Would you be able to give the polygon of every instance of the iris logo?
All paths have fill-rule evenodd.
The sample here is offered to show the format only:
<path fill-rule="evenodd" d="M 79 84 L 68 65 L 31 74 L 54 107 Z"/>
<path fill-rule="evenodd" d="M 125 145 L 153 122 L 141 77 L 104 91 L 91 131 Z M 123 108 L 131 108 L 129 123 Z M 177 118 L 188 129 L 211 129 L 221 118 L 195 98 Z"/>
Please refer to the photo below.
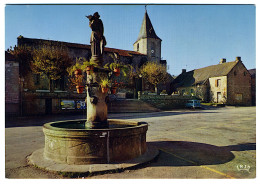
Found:
<path fill-rule="evenodd" d="M 249 165 L 245 165 L 239 164 L 241 165 L 237 165 L 238 172 L 239 171 L 248 171 L 246 172 L 250 173 L 249 169 L 250 171 L 250 166 Z"/>

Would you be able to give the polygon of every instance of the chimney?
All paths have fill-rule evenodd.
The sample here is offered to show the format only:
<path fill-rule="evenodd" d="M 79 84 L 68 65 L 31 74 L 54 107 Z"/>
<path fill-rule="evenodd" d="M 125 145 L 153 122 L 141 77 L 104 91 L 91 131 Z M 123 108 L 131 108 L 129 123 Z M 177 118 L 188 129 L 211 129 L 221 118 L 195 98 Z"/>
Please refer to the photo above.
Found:
<path fill-rule="evenodd" d="M 241 61 L 241 57 L 239 56 L 237 57 L 236 58 L 236 62 L 237 62 Z"/>
<path fill-rule="evenodd" d="M 186 69 L 182 69 L 182 74 L 185 73 L 186 73 Z"/>
<path fill-rule="evenodd" d="M 226 63 L 226 58 L 222 58 L 219 63 L 220 64 Z"/>

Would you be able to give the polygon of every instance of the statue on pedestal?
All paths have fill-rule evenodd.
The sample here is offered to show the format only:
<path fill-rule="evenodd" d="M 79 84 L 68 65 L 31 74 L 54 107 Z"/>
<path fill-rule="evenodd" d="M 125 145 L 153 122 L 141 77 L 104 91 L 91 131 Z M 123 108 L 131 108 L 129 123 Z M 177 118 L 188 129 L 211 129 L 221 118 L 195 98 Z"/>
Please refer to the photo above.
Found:
<path fill-rule="evenodd" d="M 108 77 L 108 71 L 102 67 L 103 59 L 104 48 L 106 44 L 106 40 L 104 36 L 104 29 L 102 21 L 97 11 L 92 15 L 86 16 L 89 20 L 89 25 L 92 30 L 91 37 L 90 36 L 91 51 L 92 55 L 91 60 L 95 63 L 99 65 L 94 67 L 92 73 L 87 75 L 87 95 L 86 99 L 87 107 L 87 120 L 84 127 L 91 128 L 108 128 L 107 113 L 107 109 L 108 97 L 107 92 L 102 92 L 100 85 L 102 79 Z"/>
<path fill-rule="evenodd" d="M 92 57 L 93 61 L 97 61 L 102 62 L 102 56 L 104 51 L 104 47 L 106 44 L 106 40 L 103 34 L 104 34 L 104 29 L 102 20 L 99 18 L 100 16 L 97 11 L 92 15 L 86 16 L 89 20 L 89 25 L 92 30 L 91 36 L 90 40 Z"/>

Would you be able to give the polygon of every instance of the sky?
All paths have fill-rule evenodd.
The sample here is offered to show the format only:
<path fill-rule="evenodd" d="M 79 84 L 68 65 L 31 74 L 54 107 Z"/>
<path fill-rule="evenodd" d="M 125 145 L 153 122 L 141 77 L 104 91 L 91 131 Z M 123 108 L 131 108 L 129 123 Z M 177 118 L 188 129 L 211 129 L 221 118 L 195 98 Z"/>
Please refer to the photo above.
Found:
<path fill-rule="evenodd" d="M 162 49 L 161 53 L 162 59 L 167 60 L 168 72 L 173 75 L 179 75 L 182 69 L 192 70 L 212 65 L 218 64 L 221 58 L 226 58 L 227 62 L 234 61 L 237 56 L 240 56 L 247 69 L 251 69 L 256 67 L 256 44 L 255 5 L 175 5 L 171 4 L 165 5 L 151 4 L 147 6 L 147 11 L 156 33 L 162 40 Z M 104 25 L 105 32 L 104 32 L 107 42 L 107 47 L 128 50 L 133 50 L 133 44 L 137 39 L 141 26 L 145 11 L 145 6 L 136 4 L 126 5 L 113 5 L 108 5 L 5 5 L 5 49 L 17 45 L 17 37 L 21 35 L 28 38 L 48 39 L 53 40 L 85 44 L 89 44 L 91 31 L 88 25 L 88 19 L 84 16 L 99 12 Z"/>

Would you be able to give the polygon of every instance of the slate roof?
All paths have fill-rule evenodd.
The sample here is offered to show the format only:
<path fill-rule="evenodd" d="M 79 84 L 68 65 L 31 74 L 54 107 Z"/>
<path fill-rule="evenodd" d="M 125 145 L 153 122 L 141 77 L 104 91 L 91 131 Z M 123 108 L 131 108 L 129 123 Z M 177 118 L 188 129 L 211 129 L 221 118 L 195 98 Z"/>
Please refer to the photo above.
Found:
<path fill-rule="evenodd" d="M 141 39 L 144 38 L 153 38 L 162 40 L 156 35 L 156 34 L 151 22 L 149 17 L 147 13 L 147 12 L 146 10 L 142 23 L 141 28 L 139 34 L 139 35 L 136 42 Z"/>
<path fill-rule="evenodd" d="M 216 65 L 212 65 L 207 67 L 202 68 L 193 70 L 191 71 L 180 74 L 174 81 L 175 87 L 187 87 L 191 86 L 195 84 L 202 84 L 208 80 L 206 79 L 212 78 L 210 77 L 226 76 L 238 62 L 236 61 L 231 61 L 233 62 L 229 62 Z"/>
<path fill-rule="evenodd" d="M 248 70 L 251 76 L 251 77 L 255 77 L 256 75 L 256 69 L 251 69 L 249 70 Z"/>
<path fill-rule="evenodd" d="M 122 56 L 128 56 L 137 55 L 141 55 L 145 56 L 147 55 L 134 51 L 125 50 L 112 48 L 105 47 L 104 50 L 106 52 L 113 52 L 118 54 Z"/>
<path fill-rule="evenodd" d="M 24 44 L 33 45 L 37 45 L 47 43 L 51 43 L 51 45 L 64 45 L 70 48 L 88 49 L 89 50 L 91 49 L 91 45 L 86 44 L 82 44 L 66 42 L 50 40 L 39 39 L 31 38 L 26 38 L 22 36 L 19 36 L 18 39 L 18 46 L 19 44 L 24 45 Z M 147 55 L 134 51 L 133 51 L 118 49 L 105 47 L 104 50 L 106 52 L 114 52 L 121 56 L 125 56 L 140 55 L 146 56 Z"/>

